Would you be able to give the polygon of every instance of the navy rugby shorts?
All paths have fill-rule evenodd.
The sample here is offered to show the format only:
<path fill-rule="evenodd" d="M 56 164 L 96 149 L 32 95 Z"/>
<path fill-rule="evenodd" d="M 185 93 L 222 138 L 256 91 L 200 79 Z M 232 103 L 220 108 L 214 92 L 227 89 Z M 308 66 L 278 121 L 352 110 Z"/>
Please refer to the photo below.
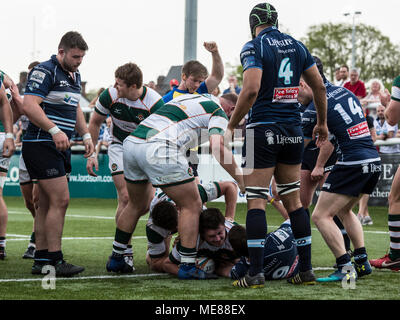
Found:
<path fill-rule="evenodd" d="M 292 126 L 280 124 L 266 124 L 251 128 L 246 129 L 246 135 L 242 153 L 242 167 L 258 169 L 275 167 L 277 163 L 292 165 L 300 164 L 302 160 L 304 140 L 301 126 Z"/>
<path fill-rule="evenodd" d="M 22 148 L 22 153 L 26 166 L 28 172 L 31 178 L 36 180 L 56 178 L 63 176 L 68 176 L 71 171 L 71 149 L 61 152 L 56 149 L 54 142 L 50 141 L 45 141 L 43 142 L 24 142 Z"/>
<path fill-rule="evenodd" d="M 381 162 L 374 162 L 355 166 L 335 165 L 324 184 L 323 183 L 322 191 L 333 193 L 342 194 L 354 197 L 359 197 L 360 194 L 371 194 L 373 191 L 379 179 L 381 172 Z"/>
<path fill-rule="evenodd" d="M 316 163 L 319 153 L 319 149 L 309 149 L 304 151 L 302 163 L 301 168 L 303 170 L 307 170 L 312 171 L 315 167 Z M 336 151 L 334 151 L 329 158 L 326 163 L 324 167 L 324 172 L 330 172 L 335 164 L 337 160 L 337 155 Z"/>

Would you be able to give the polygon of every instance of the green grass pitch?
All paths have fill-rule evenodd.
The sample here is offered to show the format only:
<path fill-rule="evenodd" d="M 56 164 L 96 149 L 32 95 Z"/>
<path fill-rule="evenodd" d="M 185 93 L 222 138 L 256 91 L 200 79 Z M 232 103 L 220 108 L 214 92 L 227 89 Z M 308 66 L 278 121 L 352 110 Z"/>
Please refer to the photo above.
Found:
<path fill-rule="evenodd" d="M 109 274 L 104 267 L 111 252 L 115 228 L 114 216 L 117 200 L 91 199 L 71 199 L 66 218 L 63 237 L 63 250 L 65 259 L 72 263 L 84 266 L 86 270 L 78 276 L 66 279 L 56 279 L 55 289 L 44 289 L 42 285 L 43 277 L 30 275 L 32 260 L 23 260 L 22 256 L 27 246 L 32 227 L 32 217 L 24 206 L 22 199 L 17 197 L 5 197 L 9 213 L 7 233 L 7 258 L 0 262 L 0 298 L 7 300 L 172 300 L 212 300 L 216 301 L 229 300 L 396 300 L 400 298 L 399 280 L 400 272 L 376 270 L 370 275 L 357 281 L 355 289 L 344 289 L 340 283 L 327 283 L 310 286 L 292 286 L 284 280 L 267 282 L 263 289 L 237 289 L 232 286 L 232 280 L 223 278 L 206 281 L 187 280 L 183 281 L 171 276 L 150 271 L 145 261 L 146 245 L 145 230 L 146 216 L 141 219 L 134 234 L 133 244 L 136 273 L 128 275 Z M 364 227 L 366 247 L 370 258 L 382 257 L 389 245 L 389 238 L 387 226 L 387 207 L 369 207 L 370 213 L 374 221 L 374 225 Z M 312 262 L 317 276 L 325 276 L 333 270 L 334 258 L 316 228 L 312 224 Z M 282 219 L 272 206 L 267 206 L 267 219 L 269 231 L 280 225 Z M 236 221 L 241 224 L 245 223 L 246 208 L 244 204 L 237 204 Z M 212 203 L 207 206 L 218 206 L 223 212 L 224 203 Z"/>

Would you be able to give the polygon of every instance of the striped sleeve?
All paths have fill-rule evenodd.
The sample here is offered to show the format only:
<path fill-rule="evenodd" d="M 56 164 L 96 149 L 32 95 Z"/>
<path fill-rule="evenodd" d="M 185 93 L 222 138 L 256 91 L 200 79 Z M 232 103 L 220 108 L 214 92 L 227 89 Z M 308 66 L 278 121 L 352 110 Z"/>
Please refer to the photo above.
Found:
<path fill-rule="evenodd" d="M 396 77 L 393 83 L 392 88 L 391 99 L 395 100 L 400 102 L 400 76 Z"/>
<path fill-rule="evenodd" d="M 105 90 L 104 90 L 99 97 L 96 102 L 95 109 L 96 112 L 104 116 L 107 116 L 109 113 L 111 105 L 113 100 L 111 96 L 110 88 L 109 88 Z"/>

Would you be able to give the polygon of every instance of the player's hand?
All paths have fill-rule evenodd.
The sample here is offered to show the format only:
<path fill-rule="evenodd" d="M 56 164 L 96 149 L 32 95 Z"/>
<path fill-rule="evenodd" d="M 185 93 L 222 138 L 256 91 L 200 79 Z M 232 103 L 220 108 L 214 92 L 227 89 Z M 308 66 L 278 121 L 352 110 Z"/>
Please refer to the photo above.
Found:
<path fill-rule="evenodd" d="M 60 151 L 64 151 L 68 149 L 70 146 L 70 142 L 67 136 L 63 131 L 60 131 L 58 132 L 52 136 L 54 142 L 56 146 L 56 149 Z"/>
<path fill-rule="evenodd" d="M 209 42 L 204 42 L 204 44 L 203 44 L 206 50 L 212 53 L 218 52 L 218 47 L 216 43 L 217 42 L 211 41 Z"/>
<path fill-rule="evenodd" d="M 311 180 L 314 181 L 318 181 L 323 178 L 324 174 L 324 168 L 322 167 L 315 167 L 311 173 Z"/>
<path fill-rule="evenodd" d="M 93 168 L 94 166 L 95 171 L 98 171 L 98 160 L 96 155 L 95 154 L 91 154 L 93 155 L 88 158 L 87 157 L 87 162 L 86 167 L 88 174 L 92 176 L 97 177 L 97 175 L 94 171 Z"/>
<path fill-rule="evenodd" d="M 224 135 L 224 144 L 230 151 L 230 143 L 234 142 L 233 141 L 233 130 L 232 130 L 228 127 L 225 132 Z"/>
<path fill-rule="evenodd" d="M 95 149 L 93 144 L 92 139 L 85 139 L 83 141 L 85 148 L 85 152 L 84 157 L 86 158 L 90 157 L 93 153 Z"/>
<path fill-rule="evenodd" d="M 321 147 L 328 139 L 329 132 L 326 124 L 316 124 L 313 130 L 313 139 L 317 138 L 316 142 L 316 146 L 319 147 Z"/>
<path fill-rule="evenodd" d="M 15 146 L 14 139 L 10 138 L 6 138 L 4 141 L 3 147 L 3 151 L 2 156 L 6 158 L 8 158 L 12 156 L 15 150 Z"/>

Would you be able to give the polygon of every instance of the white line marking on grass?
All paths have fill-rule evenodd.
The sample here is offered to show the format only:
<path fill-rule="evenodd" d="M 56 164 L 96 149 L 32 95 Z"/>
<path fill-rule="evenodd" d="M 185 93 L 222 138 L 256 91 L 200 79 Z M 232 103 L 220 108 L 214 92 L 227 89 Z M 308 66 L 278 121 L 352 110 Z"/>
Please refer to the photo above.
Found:
<path fill-rule="evenodd" d="M 62 278 L 56 277 L 56 281 L 65 280 L 84 280 L 109 279 L 130 278 L 148 277 L 161 276 L 169 276 L 169 274 L 161 273 L 155 273 L 151 274 L 146 274 L 124 275 L 120 275 L 100 276 L 68 277 Z M 11 279 L 0 279 L 0 283 L 9 282 L 28 282 L 43 281 L 43 277 L 42 277 L 38 275 L 38 278 L 33 278 Z"/>
<path fill-rule="evenodd" d="M 115 238 L 113 237 L 63 237 L 62 240 L 112 240 Z M 18 238 L 14 239 L 7 239 L 7 241 L 25 241 L 28 239 L 24 238 Z M 134 236 L 133 239 L 145 239 L 148 237 L 144 236 Z"/>

